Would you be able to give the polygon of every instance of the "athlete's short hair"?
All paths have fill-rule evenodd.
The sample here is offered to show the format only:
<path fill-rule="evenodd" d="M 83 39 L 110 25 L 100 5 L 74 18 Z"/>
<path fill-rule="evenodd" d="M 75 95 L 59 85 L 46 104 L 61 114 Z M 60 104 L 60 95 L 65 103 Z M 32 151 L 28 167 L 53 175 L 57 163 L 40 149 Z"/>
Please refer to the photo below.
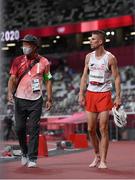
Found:
<path fill-rule="evenodd" d="M 95 30 L 97 31 L 93 31 L 92 34 L 95 34 L 100 36 L 103 41 L 103 45 L 106 41 L 106 35 L 104 31 L 100 30 Z"/>

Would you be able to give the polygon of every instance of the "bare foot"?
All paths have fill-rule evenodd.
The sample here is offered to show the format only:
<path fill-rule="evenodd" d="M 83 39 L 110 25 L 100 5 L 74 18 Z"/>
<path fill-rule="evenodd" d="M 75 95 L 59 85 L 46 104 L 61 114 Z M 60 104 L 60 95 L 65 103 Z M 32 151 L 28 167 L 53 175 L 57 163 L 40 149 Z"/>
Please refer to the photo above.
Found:
<path fill-rule="evenodd" d="M 98 168 L 102 169 L 106 169 L 107 167 L 107 166 L 106 162 L 103 162 L 101 161 L 98 167 Z"/>
<path fill-rule="evenodd" d="M 95 167 L 97 166 L 100 161 L 100 157 L 98 156 L 99 157 L 95 157 L 95 158 L 91 164 L 89 166 L 90 168 Z"/>

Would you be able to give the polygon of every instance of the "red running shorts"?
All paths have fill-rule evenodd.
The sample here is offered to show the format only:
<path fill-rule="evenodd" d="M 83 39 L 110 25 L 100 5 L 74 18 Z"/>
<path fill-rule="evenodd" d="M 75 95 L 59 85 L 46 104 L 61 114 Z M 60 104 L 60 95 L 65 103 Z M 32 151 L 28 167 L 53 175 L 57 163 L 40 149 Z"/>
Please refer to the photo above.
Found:
<path fill-rule="evenodd" d="M 86 111 L 91 112 L 99 112 L 108 111 L 112 109 L 113 105 L 112 99 L 111 97 L 112 93 L 110 91 L 104 92 L 95 92 L 87 91 L 86 94 L 86 101 L 85 108 L 86 106 Z"/>

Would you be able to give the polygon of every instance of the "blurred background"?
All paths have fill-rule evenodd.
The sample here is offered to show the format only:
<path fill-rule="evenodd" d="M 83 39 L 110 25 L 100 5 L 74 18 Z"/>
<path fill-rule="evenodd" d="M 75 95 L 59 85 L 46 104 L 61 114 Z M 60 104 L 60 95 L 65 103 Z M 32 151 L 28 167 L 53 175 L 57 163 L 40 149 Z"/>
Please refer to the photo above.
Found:
<path fill-rule="evenodd" d="M 51 72 L 53 76 L 53 95 L 54 107 L 48 112 L 46 112 L 44 106 L 41 121 L 41 133 L 45 134 L 48 140 L 67 140 L 71 134 L 78 133 L 87 133 L 87 119 L 83 107 L 79 106 L 78 101 L 78 96 L 80 81 L 80 79 L 84 66 L 85 55 L 91 51 L 89 41 L 92 30 L 104 30 L 106 34 L 106 43 L 105 48 L 113 53 L 117 58 L 122 84 L 122 102 L 125 110 L 128 116 L 128 122 L 126 127 L 121 129 L 117 128 L 114 124 L 110 114 L 110 140 L 131 140 L 135 139 L 135 57 L 135 0 L 84 0 L 80 1 L 76 0 L 69 1 L 65 0 L 59 0 L 55 1 L 51 0 L 25 0 L 21 1 L 15 0 L 7 0 L 2 2 L 2 8 L 0 14 L 2 22 L 0 35 L 1 41 L 1 62 L 2 68 L 0 81 L 2 80 L 0 102 L 0 118 L 2 123 L 4 140 L 16 140 L 16 137 L 14 129 L 14 105 L 7 103 L 7 84 L 9 77 L 9 72 L 12 61 L 15 57 L 22 54 L 20 41 L 18 40 L 28 34 L 33 34 L 40 38 L 41 45 L 39 51 L 40 54 L 48 58 L 51 64 Z M 115 95 L 113 83 L 112 99 Z M 45 86 L 43 91 L 44 99 L 46 95 Z"/>

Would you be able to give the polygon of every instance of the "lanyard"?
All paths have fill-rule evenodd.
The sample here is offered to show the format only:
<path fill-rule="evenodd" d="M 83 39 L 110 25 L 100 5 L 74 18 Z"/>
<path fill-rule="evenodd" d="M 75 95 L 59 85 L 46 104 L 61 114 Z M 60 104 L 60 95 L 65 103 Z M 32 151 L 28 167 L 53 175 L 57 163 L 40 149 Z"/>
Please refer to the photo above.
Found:
<path fill-rule="evenodd" d="M 41 64 L 37 63 L 37 74 L 39 74 L 39 71 L 40 65 Z M 31 76 L 31 72 L 29 70 L 28 74 Z M 25 58 L 27 61 L 26 55 Z"/>
<path fill-rule="evenodd" d="M 39 72 L 39 66 L 40 66 L 38 62 L 37 64 L 37 75 Z M 28 73 L 31 77 L 31 71 L 30 71 Z"/>

